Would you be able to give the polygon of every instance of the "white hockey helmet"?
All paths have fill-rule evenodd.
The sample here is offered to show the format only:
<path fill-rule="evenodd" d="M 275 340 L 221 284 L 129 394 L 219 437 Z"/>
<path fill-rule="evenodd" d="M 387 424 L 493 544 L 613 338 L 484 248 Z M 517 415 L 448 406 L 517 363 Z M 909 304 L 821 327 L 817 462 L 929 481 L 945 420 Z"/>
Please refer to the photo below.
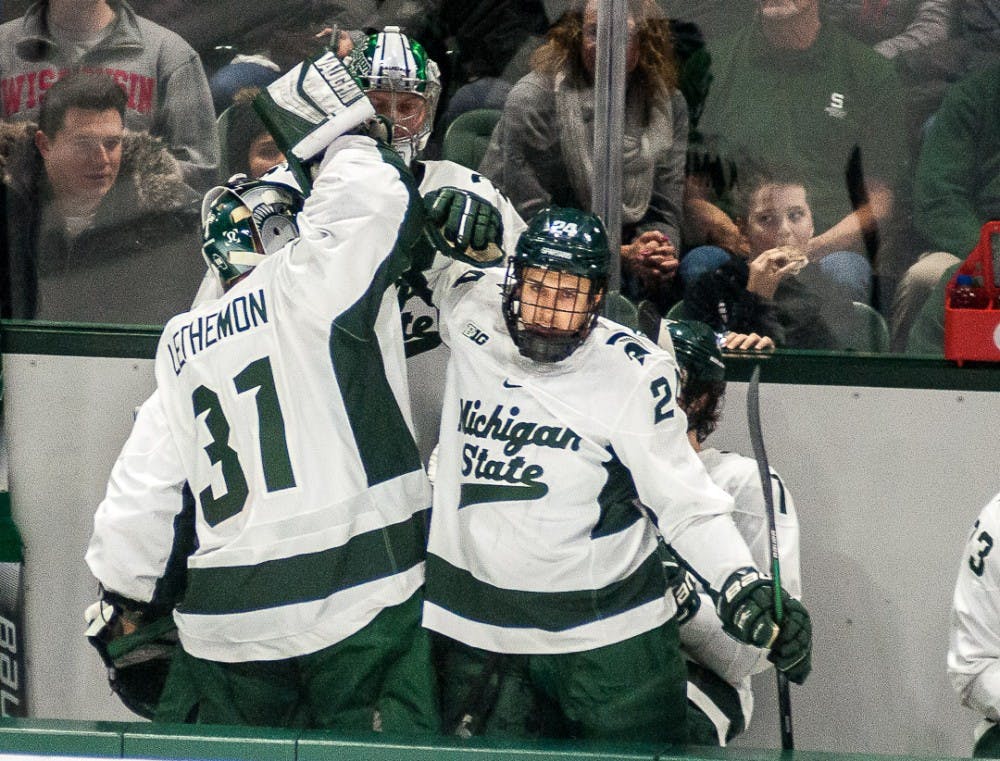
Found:
<path fill-rule="evenodd" d="M 436 63 L 429 57 L 421 44 L 404 33 L 397 26 L 386 26 L 382 32 L 370 35 L 348 55 L 344 62 L 361 87 L 368 95 L 377 113 L 390 119 L 393 124 L 392 146 L 409 165 L 426 146 L 432 130 L 441 88 L 440 72 Z"/>
<path fill-rule="evenodd" d="M 275 252 L 299 236 L 296 217 L 305 201 L 290 173 L 276 169 L 255 180 L 250 180 L 244 174 L 234 175 L 225 185 L 212 188 L 203 198 L 201 215 L 203 239 L 202 251 L 207 264 L 216 273 L 224 288 L 259 264 L 266 256 Z"/>

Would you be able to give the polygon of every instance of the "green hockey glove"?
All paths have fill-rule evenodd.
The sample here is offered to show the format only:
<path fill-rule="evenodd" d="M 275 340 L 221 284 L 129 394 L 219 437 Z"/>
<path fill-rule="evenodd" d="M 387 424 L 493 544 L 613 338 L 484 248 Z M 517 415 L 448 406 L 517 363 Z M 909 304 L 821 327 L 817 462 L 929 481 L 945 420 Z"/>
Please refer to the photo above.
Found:
<path fill-rule="evenodd" d="M 503 261 L 503 223 L 499 211 L 490 202 L 475 194 L 449 185 L 426 194 L 424 201 L 428 214 L 428 235 L 433 246 L 444 255 L 480 267 L 493 266 Z"/>
<path fill-rule="evenodd" d="M 147 622 L 143 614 L 119 608 L 102 600 L 88 607 L 85 613 L 87 626 L 86 637 L 98 652 L 106 665 L 110 687 L 128 709 L 145 718 L 152 718 L 164 687 L 174 653 L 178 645 L 178 634 L 171 613 L 161 614 Z"/>
<path fill-rule="evenodd" d="M 731 574 L 724 584 L 717 602 L 717 612 L 726 632 L 740 641 L 770 650 L 769 659 L 794 682 L 803 683 L 811 668 L 811 624 L 809 615 L 804 606 L 782 590 L 782 625 L 777 624 L 773 580 L 760 574 L 752 568 L 742 568 Z"/>
<path fill-rule="evenodd" d="M 783 598 L 783 620 L 779 634 L 771 648 L 768 659 L 793 682 L 800 684 L 804 683 L 811 670 L 811 622 L 809 614 L 800 602 L 786 594 Z"/>

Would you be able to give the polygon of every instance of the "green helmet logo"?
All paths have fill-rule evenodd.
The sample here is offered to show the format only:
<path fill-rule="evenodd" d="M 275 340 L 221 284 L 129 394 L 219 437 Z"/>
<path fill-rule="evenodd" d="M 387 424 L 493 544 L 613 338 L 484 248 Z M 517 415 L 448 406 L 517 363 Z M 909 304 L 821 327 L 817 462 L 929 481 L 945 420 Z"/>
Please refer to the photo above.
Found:
<path fill-rule="evenodd" d="M 240 174 L 225 185 L 214 188 L 207 193 L 202 204 L 203 255 L 209 267 L 215 271 L 224 286 L 257 266 L 266 255 L 273 253 L 298 236 L 296 216 L 302 207 L 303 198 L 297 189 L 281 182 L 250 181 Z"/>
<path fill-rule="evenodd" d="M 596 215 L 570 208 L 547 207 L 530 219 L 526 230 L 519 236 L 513 260 L 525 265 L 543 267 L 595 279 L 606 279 L 609 271 L 610 253 L 607 235 L 603 223 Z"/>

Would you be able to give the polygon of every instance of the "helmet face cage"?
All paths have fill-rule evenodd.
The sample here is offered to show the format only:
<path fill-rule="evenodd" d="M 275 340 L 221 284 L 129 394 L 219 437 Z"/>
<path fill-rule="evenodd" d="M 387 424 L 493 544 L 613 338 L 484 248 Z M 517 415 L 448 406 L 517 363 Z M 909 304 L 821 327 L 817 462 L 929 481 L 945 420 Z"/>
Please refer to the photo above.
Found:
<path fill-rule="evenodd" d="M 422 151 L 428 142 L 433 125 L 441 87 L 439 70 L 435 62 L 428 57 L 422 45 L 401 32 L 398 27 L 387 26 L 383 32 L 370 35 L 364 45 L 356 47 L 345 63 L 362 88 L 370 97 L 377 112 L 393 121 L 392 146 L 409 163 Z"/>
<path fill-rule="evenodd" d="M 298 236 L 296 216 L 302 207 L 302 195 L 288 185 L 259 181 L 247 181 L 242 178 L 232 180 L 225 186 L 215 188 L 206 195 L 202 205 L 203 254 L 209 266 L 215 270 L 222 283 L 226 285 L 249 271 L 263 260 L 264 256 L 275 252 Z"/>
<path fill-rule="evenodd" d="M 503 313 L 511 336 L 521 353 L 536 361 L 553 362 L 566 358 L 585 341 L 598 317 L 607 283 L 609 256 L 608 242 L 603 225 L 596 216 L 578 210 L 549 207 L 533 216 L 518 241 L 514 255 L 509 262 L 504 282 Z"/>

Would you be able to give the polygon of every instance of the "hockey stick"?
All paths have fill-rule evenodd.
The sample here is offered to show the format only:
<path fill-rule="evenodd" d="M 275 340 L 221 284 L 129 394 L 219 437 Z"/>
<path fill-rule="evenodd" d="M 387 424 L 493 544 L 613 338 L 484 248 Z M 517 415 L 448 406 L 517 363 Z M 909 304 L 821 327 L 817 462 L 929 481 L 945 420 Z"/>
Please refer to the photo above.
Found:
<path fill-rule="evenodd" d="M 2 367 L 0 367 L 0 717 L 27 717 L 27 683 L 24 631 L 24 577 L 22 539 L 12 519 L 10 496 L 8 492 L 8 461 L 4 429 L 3 408 L 4 397 Z"/>
<path fill-rule="evenodd" d="M 764 499 L 768 525 L 768 539 L 775 600 L 775 615 L 778 625 L 782 623 L 783 615 L 781 593 L 780 566 L 777 541 L 774 504 L 769 465 L 764 445 L 759 406 L 759 390 L 760 366 L 756 365 L 751 376 L 747 396 L 747 412 L 749 432 L 754 455 L 757 463 Z M 788 680 L 785 674 L 775 668 L 781 727 L 782 750 L 794 750 L 790 694 Z"/>

